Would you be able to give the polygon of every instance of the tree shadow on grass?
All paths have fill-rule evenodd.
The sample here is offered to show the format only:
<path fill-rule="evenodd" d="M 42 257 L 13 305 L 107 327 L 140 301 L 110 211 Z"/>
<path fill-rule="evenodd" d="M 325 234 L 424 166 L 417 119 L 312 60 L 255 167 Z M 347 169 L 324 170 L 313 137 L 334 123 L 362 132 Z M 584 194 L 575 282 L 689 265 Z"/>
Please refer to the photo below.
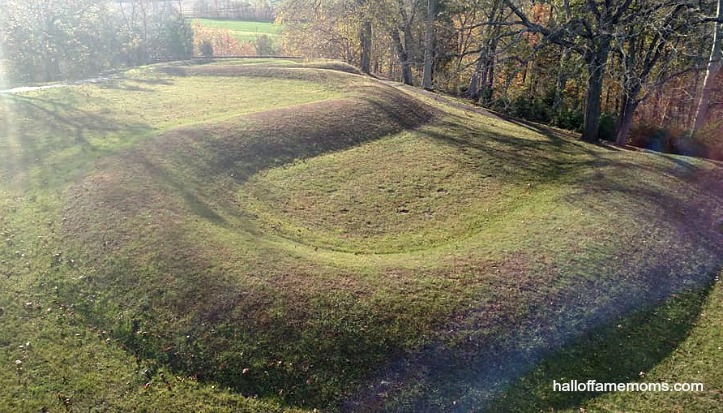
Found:
<path fill-rule="evenodd" d="M 688 337 L 700 314 L 704 304 L 713 287 L 709 284 L 703 288 L 676 295 L 659 305 L 646 308 L 597 328 L 547 357 L 532 370 L 523 376 L 491 404 L 488 412 L 529 411 L 554 411 L 579 407 L 587 401 L 602 394 L 598 392 L 576 392 L 554 391 L 553 383 L 568 383 L 574 379 L 581 383 L 594 379 L 598 383 L 620 383 L 643 382 L 647 372 L 661 362 Z"/>
<path fill-rule="evenodd" d="M 116 131 L 120 128 L 109 117 L 77 108 L 71 103 L 62 102 L 30 96 L 12 95 L 15 110 L 20 116 L 44 122 L 53 133 L 70 132 L 71 136 L 75 138 L 75 142 L 68 142 L 68 144 L 79 144 L 85 147 L 90 146 L 85 136 L 89 131 L 104 133 Z"/>
<path fill-rule="evenodd" d="M 185 184 L 178 179 L 170 172 L 157 163 L 150 159 L 144 153 L 136 153 L 136 161 L 140 163 L 150 174 L 154 179 L 171 186 L 176 192 L 182 196 L 186 204 L 193 214 L 221 226 L 227 225 L 226 221 L 222 216 L 217 213 L 192 190 Z"/>
<path fill-rule="evenodd" d="M 137 122 L 123 121 L 113 112 L 95 112 L 79 108 L 80 103 L 75 96 L 67 95 L 64 100 L 23 95 L 7 95 L 2 98 L 6 100 L 5 113 L 6 120 L 0 126 L 4 138 L 17 143 L 18 149 L 2 154 L 6 163 L 15 165 L 9 176 L 21 174 L 32 166 L 39 167 L 45 177 L 63 173 L 52 170 L 52 161 L 59 163 L 58 155 L 76 146 L 83 155 L 90 152 L 103 153 L 109 151 L 94 144 L 92 138 L 118 135 L 131 136 L 145 133 L 151 130 L 148 125 Z M 74 162 L 82 162 L 83 156 L 77 156 L 72 159 L 62 158 L 62 164 L 54 167 L 69 167 Z"/>
<path fill-rule="evenodd" d="M 546 139 L 528 139 L 511 133 L 500 133 L 464 125 L 460 122 L 443 120 L 438 123 L 444 133 L 426 129 L 422 133 L 430 138 L 451 146 L 465 153 L 469 153 L 471 157 L 486 161 L 482 169 L 486 172 L 492 172 L 496 179 L 510 183 L 518 183 L 522 180 L 529 182 L 549 183 L 550 181 L 575 180 L 578 173 L 595 168 L 609 166 L 618 162 L 605 155 L 613 152 L 604 147 L 598 147 L 564 138 L 551 132 L 542 133 Z M 541 133 L 536 129 L 530 129 L 522 123 L 518 125 L 535 133 Z M 489 166 L 498 166 L 490 171 Z"/>
<path fill-rule="evenodd" d="M 156 74 L 148 77 L 138 77 L 120 76 L 111 78 L 106 82 L 99 84 L 99 87 L 103 89 L 110 89 L 137 92 L 156 92 L 156 90 L 150 87 L 157 86 L 170 86 L 174 85 L 174 81 L 170 78 L 160 74 Z"/>

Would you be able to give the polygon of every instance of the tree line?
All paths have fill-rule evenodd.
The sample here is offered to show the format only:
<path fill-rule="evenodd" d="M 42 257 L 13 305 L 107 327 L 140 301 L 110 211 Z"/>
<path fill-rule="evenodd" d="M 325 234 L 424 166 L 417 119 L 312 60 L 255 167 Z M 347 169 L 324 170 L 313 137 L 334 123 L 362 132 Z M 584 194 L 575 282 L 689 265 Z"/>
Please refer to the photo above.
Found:
<path fill-rule="evenodd" d="M 286 0 L 281 3 L 277 15 L 284 28 L 284 41 L 289 53 L 317 57 L 338 58 L 357 65 L 365 72 L 383 76 L 410 84 L 464 96 L 488 107 L 520 117 L 580 131 L 582 141 L 592 142 L 607 139 L 622 145 L 655 135 L 635 133 L 636 129 L 650 124 L 676 131 L 675 152 L 691 151 L 694 146 L 723 149 L 718 135 L 723 128 L 722 114 L 721 43 L 722 31 L 721 0 L 377 0 Z"/>
<path fill-rule="evenodd" d="M 0 35 L 4 76 L 11 83 L 42 82 L 89 77 L 110 69 L 146 64 L 157 60 L 190 58 L 193 53 L 193 32 L 190 24 L 173 1 L 140 0 L 5 0 L 0 2 Z"/>
<path fill-rule="evenodd" d="M 270 0 L 194 0 L 190 6 L 193 16 L 197 18 L 220 19 L 228 19 L 250 21 L 262 21 L 269 22 L 275 20 L 275 5 L 276 1 Z"/>
<path fill-rule="evenodd" d="M 215 12 L 247 12 L 274 15 L 283 26 L 283 46 L 287 54 L 340 59 L 358 66 L 365 72 L 466 97 L 502 113 L 579 131 L 583 141 L 596 142 L 601 139 L 676 152 L 707 151 L 709 156 L 723 157 L 723 93 L 721 80 L 723 25 L 721 0 L 285 0 L 279 1 L 195 0 L 193 9 L 207 8 Z M 193 54 L 194 32 L 183 12 L 190 4 L 183 0 L 0 0 L 0 35 L 3 78 L 16 83 L 88 77 L 107 69 L 139 65 L 160 60 L 190 58 Z"/>

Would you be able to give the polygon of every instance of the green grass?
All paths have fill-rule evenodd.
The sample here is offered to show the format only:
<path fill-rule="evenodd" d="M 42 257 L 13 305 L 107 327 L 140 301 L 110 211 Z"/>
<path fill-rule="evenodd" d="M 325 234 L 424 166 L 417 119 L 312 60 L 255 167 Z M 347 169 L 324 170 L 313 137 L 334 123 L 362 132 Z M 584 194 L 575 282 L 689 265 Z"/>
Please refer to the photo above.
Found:
<path fill-rule="evenodd" d="M 472 157 L 464 157 L 452 148 L 425 138 L 423 132 L 406 132 L 344 152 L 326 155 L 259 174 L 239 191 L 240 200 L 248 210 L 260 215 L 266 227 L 274 226 L 295 241 L 329 249 L 367 253 L 391 253 L 424 249 L 470 237 L 485 222 L 511 207 L 510 199 L 504 199 L 499 184 L 491 179 L 485 182 L 484 172 L 467 166 Z M 377 162 L 388 166 L 384 168 L 375 167 Z"/>
<path fill-rule="evenodd" d="M 635 343 L 640 353 L 641 349 L 650 348 L 650 337 L 658 338 L 652 351 L 668 350 L 661 362 L 644 371 L 643 380 L 647 382 L 676 382 L 703 383 L 705 387 L 702 392 L 680 392 L 644 394 L 613 393 L 599 396 L 584 403 L 589 410 L 628 411 L 653 412 L 660 411 L 683 412 L 687 411 L 714 412 L 723 410 L 723 373 L 720 368 L 723 336 L 723 289 L 719 281 L 699 296 L 690 295 L 677 298 L 657 312 L 657 324 L 664 328 L 642 330 L 649 335 L 637 334 Z M 666 341 L 661 339 L 667 332 L 669 337 L 677 338 L 683 335 L 678 347 L 672 348 L 670 340 Z"/>
<path fill-rule="evenodd" d="M 722 380 L 711 368 L 701 376 L 687 365 L 720 361 L 711 343 L 719 339 L 719 287 L 707 287 L 721 263 L 721 165 L 689 158 L 630 152 L 580 143 L 559 131 L 504 121 L 446 98 L 384 84 L 357 75 L 346 66 L 328 62 L 227 61 L 200 65 L 159 65 L 128 72 L 110 82 L 1 97 L 0 186 L 0 358 L 6 361 L 0 372 L 0 410 L 127 410 L 264 411 L 291 408 L 365 411 L 534 410 L 565 409 L 708 408 L 720 392 L 680 398 L 552 394 L 549 389 L 551 378 L 571 377 L 578 366 L 586 378 L 632 380 L 639 371 L 683 381 L 703 380 L 712 389 L 721 388 Z"/>
<path fill-rule="evenodd" d="M 99 85 L 86 85 L 21 94 L 2 96 L 7 109 L 2 112 L 5 137 L 0 154 L 0 172 L 9 176 L 20 175 L 14 182 L 21 183 L 27 188 L 56 188 L 73 179 L 76 172 L 83 171 L 87 164 L 96 158 L 131 147 L 140 141 L 166 129 L 220 120 L 266 109 L 326 99 L 339 96 L 339 91 L 327 85 L 291 79 L 273 79 L 241 78 L 229 83 L 225 77 L 172 77 L 162 72 L 145 70 L 129 71 L 122 79 Z M 218 99 L 220 89 L 227 98 Z M 247 92 L 251 89 L 258 90 L 252 94 Z M 47 122 L 36 122 L 44 118 Z"/>
<path fill-rule="evenodd" d="M 229 30 L 234 38 L 246 42 L 253 42 L 261 35 L 266 35 L 275 38 L 279 36 L 280 26 L 271 22 L 239 21 L 231 20 L 193 19 L 204 27 L 219 29 Z"/>
<path fill-rule="evenodd" d="M 710 286 L 675 296 L 661 303 L 608 323 L 549 357 L 524 376 L 491 407 L 488 411 L 564 411 L 657 412 L 661 411 L 680 412 L 721 412 L 723 376 L 720 371 L 723 311 L 723 290 L 719 281 Z M 672 387 L 674 383 L 702 383 L 705 390 L 694 392 L 618 392 L 608 393 L 582 392 L 551 392 L 552 381 L 567 382 L 574 380 L 584 382 L 592 378 L 603 383 L 666 383 Z"/>

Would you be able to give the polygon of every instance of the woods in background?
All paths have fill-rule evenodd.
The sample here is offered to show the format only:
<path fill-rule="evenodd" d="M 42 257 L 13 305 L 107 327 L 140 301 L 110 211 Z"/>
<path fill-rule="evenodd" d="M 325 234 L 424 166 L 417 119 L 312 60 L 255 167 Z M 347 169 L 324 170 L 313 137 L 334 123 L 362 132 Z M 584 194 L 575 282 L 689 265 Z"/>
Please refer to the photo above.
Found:
<path fill-rule="evenodd" d="M 261 0 L 181 0 L 181 5 L 185 11 L 190 10 L 193 16 L 197 18 L 220 19 L 229 19 L 249 21 L 273 21 L 275 17 L 275 4 L 279 1 Z"/>
<path fill-rule="evenodd" d="M 89 77 L 107 69 L 139 65 L 165 59 L 185 59 L 196 55 L 276 54 L 340 59 L 360 67 L 363 72 L 465 97 L 499 112 L 580 132 L 583 141 L 596 142 L 601 139 L 659 150 L 723 158 L 723 73 L 721 0 L 229 0 L 59 0 L 3 0 L 0 9 L 0 31 L 4 77 L 15 83 Z M 199 26 L 194 29 L 184 12 L 195 16 L 267 20 L 275 17 L 283 28 L 283 48 L 252 48 L 233 39 L 229 33 Z"/>
<path fill-rule="evenodd" d="M 723 95 L 721 73 L 721 25 L 720 0 L 542 0 L 383 0 L 372 2 L 365 0 L 285 0 L 280 6 L 277 15 L 284 28 L 284 40 L 288 53 L 316 57 L 337 58 L 359 66 L 362 70 L 403 82 L 467 97 L 496 110 L 518 117 L 580 131 L 582 140 L 593 142 L 603 139 L 622 145 L 629 143 L 658 150 L 722 157 Z"/>
<path fill-rule="evenodd" d="M 113 1 L 83 0 L 3 0 L 0 9 L 0 39 L 2 43 L 2 64 L 5 77 L 11 82 L 43 82 L 92 76 L 108 69 L 140 65 L 163 59 L 185 59 L 191 57 L 193 52 L 193 32 L 191 26 L 172 1 L 133 0 Z"/>

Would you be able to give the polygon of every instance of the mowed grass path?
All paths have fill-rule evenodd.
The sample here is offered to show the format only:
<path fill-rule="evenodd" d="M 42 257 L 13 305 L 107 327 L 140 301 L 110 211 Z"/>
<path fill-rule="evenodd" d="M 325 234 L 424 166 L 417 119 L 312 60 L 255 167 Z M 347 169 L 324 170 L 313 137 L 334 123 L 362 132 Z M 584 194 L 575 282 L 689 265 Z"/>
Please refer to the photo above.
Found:
<path fill-rule="evenodd" d="M 548 410 L 626 401 L 575 397 L 554 397 L 545 386 L 549 377 L 630 381 L 659 364 L 691 335 L 711 333 L 696 320 L 713 287 L 709 285 L 721 262 L 721 167 L 713 163 L 688 158 L 629 152 L 582 144 L 560 132 L 502 120 L 456 102 L 327 68 L 354 71 L 336 64 L 311 68 L 295 62 L 252 64 L 225 62 L 219 64 L 159 66 L 132 72 L 110 83 L 3 97 L 3 155 L 2 254 L 4 265 L 1 352 L 10 365 L 0 376 L 8 392 L 0 407 L 39 410 L 42 406 L 123 409 L 187 402 L 196 410 L 279 409 L 279 405 L 354 411 Z M 706 394 L 681 405 L 707 406 L 716 393 Z M 610 347 L 621 351 L 593 350 L 604 357 L 587 360 L 586 350 Z M 626 335 L 643 335 L 650 340 L 630 340 L 616 347 Z M 693 381 L 686 371 L 678 381 Z"/>
<path fill-rule="evenodd" d="M 238 40 L 246 42 L 253 42 L 261 35 L 266 35 L 274 38 L 278 37 L 281 29 L 280 26 L 272 22 L 241 21 L 231 20 L 193 19 L 194 21 L 205 27 L 228 30 L 231 32 L 232 36 Z"/>

